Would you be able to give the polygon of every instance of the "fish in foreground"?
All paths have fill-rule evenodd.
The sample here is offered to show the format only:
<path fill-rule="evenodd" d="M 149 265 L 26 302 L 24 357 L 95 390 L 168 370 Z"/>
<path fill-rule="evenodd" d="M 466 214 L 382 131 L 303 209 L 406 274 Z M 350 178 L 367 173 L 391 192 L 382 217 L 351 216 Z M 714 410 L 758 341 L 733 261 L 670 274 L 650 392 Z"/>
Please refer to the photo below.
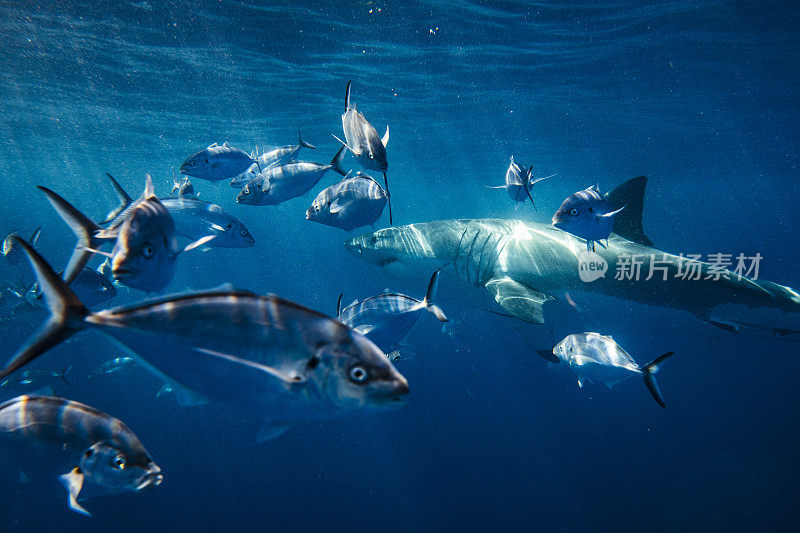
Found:
<path fill-rule="evenodd" d="M 323 165 L 311 162 L 295 162 L 280 166 L 273 166 L 265 170 L 245 185 L 236 198 L 238 203 L 248 205 L 277 205 L 288 200 L 305 194 L 316 185 L 325 173 L 332 170 L 342 175 L 346 175 L 341 166 L 341 162 L 345 148 L 340 148 L 328 165 Z"/>
<path fill-rule="evenodd" d="M 534 179 L 532 175 L 532 166 L 526 169 L 516 163 L 513 156 L 511 156 L 510 164 L 506 172 L 505 177 L 506 184 L 501 186 L 493 187 L 488 188 L 502 188 L 506 190 L 511 199 L 516 202 L 515 209 L 528 198 L 530 200 L 534 208 L 537 208 L 531 194 L 532 187 L 539 182 L 553 176 L 549 176 L 542 178 Z"/>
<path fill-rule="evenodd" d="M 238 148 L 230 147 L 227 142 L 222 145 L 213 144 L 187 158 L 181 165 L 179 170 L 183 174 L 213 182 L 232 178 L 247 170 L 253 163 L 258 164 L 257 160 Z"/>
<path fill-rule="evenodd" d="M 662 407 L 666 406 L 655 376 L 665 360 L 672 356 L 674 352 L 665 353 L 646 365 L 640 367 L 627 352 L 610 337 L 591 332 L 569 335 L 553 348 L 554 362 L 565 362 L 572 371 L 577 374 L 579 387 L 583 387 L 584 381 L 601 382 L 610 389 L 617 383 L 636 374 L 642 375 L 646 386 L 657 403 Z"/>
<path fill-rule="evenodd" d="M 273 166 L 280 166 L 295 161 L 301 148 L 316 149 L 316 147 L 308 143 L 303 140 L 299 130 L 298 131 L 298 144 L 279 147 L 257 156 L 256 159 L 257 163 L 253 163 L 247 170 L 231 179 L 230 186 L 236 188 L 242 188 L 249 181 L 257 176 L 261 171 Z"/>
<path fill-rule="evenodd" d="M 553 226 L 586 240 L 587 250 L 595 251 L 594 243 L 607 240 L 614 227 L 614 216 L 621 212 L 625 207 L 624 205 L 617 209 L 613 209 L 607 195 L 602 197 L 597 186 L 592 186 L 584 190 L 579 191 L 568 197 L 559 208 L 552 219 Z"/>
<path fill-rule="evenodd" d="M 67 490 L 69 509 L 91 517 L 89 512 L 78 502 L 78 498 L 98 494 L 127 491 L 136 492 L 159 485 L 163 479 L 160 468 L 152 460 L 137 436 L 120 420 L 89 406 L 62 398 L 49 396 L 19 396 L 0 405 L 0 441 L 18 451 L 33 452 L 35 466 L 45 465 L 63 469 L 59 479 Z"/>
<path fill-rule="evenodd" d="M 278 436 L 293 420 L 324 418 L 353 411 L 401 406 L 409 390 L 407 381 L 392 365 L 381 350 L 362 335 L 336 320 L 276 296 L 259 296 L 243 291 L 212 291 L 164 298 L 140 305 L 90 312 L 30 245 L 16 236 L 17 242 L 26 252 L 44 292 L 52 316 L 13 357 L 0 374 L 0 378 L 6 377 L 82 329 L 95 328 L 108 335 L 142 359 L 161 378 L 209 400 L 228 401 L 246 406 L 271 419 L 258 438 L 262 440 Z"/>
<path fill-rule="evenodd" d="M 174 198 L 163 198 L 159 199 L 171 217 L 175 225 L 175 234 L 195 242 L 213 234 L 214 238 L 207 243 L 208 247 L 231 248 L 239 248 L 255 246 L 255 241 L 247 228 L 241 220 L 223 210 L 219 205 L 203 201 L 191 194 L 185 192 Z M 127 193 L 111 175 L 107 174 L 123 208 L 126 208 L 134 202 Z"/>
<path fill-rule="evenodd" d="M 440 269 L 433 273 L 429 283 L 425 298 L 421 300 L 402 294 L 388 292 L 360 301 L 355 301 L 343 309 L 336 309 L 339 320 L 363 334 L 384 351 L 390 351 L 403 339 L 414 325 L 422 312 L 426 310 L 442 322 L 448 321 L 444 313 L 434 302 L 437 289 Z"/>
<path fill-rule="evenodd" d="M 162 290 L 173 280 L 178 255 L 214 239 L 215 235 L 207 235 L 181 249 L 178 245 L 174 222 L 168 211 L 155 195 L 151 177 L 147 174 L 145 188 L 142 196 L 127 207 L 105 229 L 101 228 L 56 193 L 45 187 L 38 187 L 46 196 L 52 205 L 77 236 L 78 241 L 64 273 L 64 280 L 68 285 L 74 280 L 89 260 L 92 254 L 99 253 L 111 259 L 111 270 L 113 279 L 135 289 L 158 292 Z M 114 247 L 111 253 L 99 251 L 101 246 L 113 241 Z"/>
<path fill-rule="evenodd" d="M 355 158 L 365 169 L 379 171 L 383 173 L 387 197 L 389 197 L 389 191 L 386 173 L 388 169 L 388 162 L 386 150 L 389 140 L 389 129 L 388 124 L 383 138 L 379 137 L 377 131 L 357 109 L 355 104 L 351 103 L 350 94 L 352 80 L 349 80 L 346 87 L 345 110 L 342 116 L 343 129 L 345 141 L 333 136 L 352 153 Z M 391 202 L 389 198 L 389 208 L 390 224 L 393 224 Z"/>
<path fill-rule="evenodd" d="M 132 366 L 136 364 L 136 360 L 134 358 L 127 356 L 120 356 L 105 362 L 97 367 L 89 374 L 88 378 L 92 379 L 104 374 L 111 374 Z"/>
<path fill-rule="evenodd" d="M 38 369 L 31 369 L 23 371 L 0 382 L 0 387 L 13 386 L 19 386 L 38 385 L 40 382 L 49 380 L 52 378 L 61 378 L 67 385 L 72 385 L 72 382 L 69 380 L 68 375 L 73 365 L 69 365 L 61 371 L 44 370 Z"/>
<path fill-rule="evenodd" d="M 372 177 L 359 172 L 354 174 L 350 173 L 341 181 L 321 191 L 306 212 L 306 219 L 326 225 L 346 230 L 350 230 L 375 223 L 382 213 L 388 199 L 388 195 Z"/>

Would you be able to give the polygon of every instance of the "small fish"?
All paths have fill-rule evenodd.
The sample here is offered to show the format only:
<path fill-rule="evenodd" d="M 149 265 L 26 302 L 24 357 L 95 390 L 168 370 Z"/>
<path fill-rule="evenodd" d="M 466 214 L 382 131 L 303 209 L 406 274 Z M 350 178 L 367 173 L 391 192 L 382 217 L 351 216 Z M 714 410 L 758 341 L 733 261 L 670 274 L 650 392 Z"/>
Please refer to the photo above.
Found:
<path fill-rule="evenodd" d="M 174 184 L 170 194 L 170 196 L 179 198 L 185 196 L 196 197 L 195 191 L 193 185 L 187 176 L 183 176 L 180 180 L 173 179 Z"/>
<path fill-rule="evenodd" d="M 303 195 L 316 185 L 326 172 L 333 170 L 340 174 L 345 175 L 340 165 L 344 152 L 343 146 L 336 154 L 328 166 L 310 162 L 295 162 L 280 166 L 273 166 L 265 170 L 245 185 L 237 197 L 237 203 L 248 205 L 276 205 L 293 198 Z"/>
<path fill-rule="evenodd" d="M 380 348 L 385 351 L 389 351 L 401 341 L 414 325 L 422 312 L 426 310 L 442 322 L 448 321 L 444 313 L 434 303 L 435 294 L 437 289 L 440 269 L 434 272 L 429 283 L 425 298 L 422 301 L 403 294 L 387 292 L 361 301 L 356 301 L 340 311 L 337 304 L 337 313 L 339 320 L 363 334 Z"/>
<path fill-rule="evenodd" d="M 578 376 L 578 383 L 581 388 L 586 380 L 603 382 L 609 389 L 617 383 L 635 374 L 642 374 L 646 386 L 657 403 L 662 407 L 666 407 L 655 376 L 663 362 L 674 354 L 670 351 L 642 367 L 637 364 L 630 355 L 609 336 L 589 332 L 569 335 L 553 348 L 554 358 L 547 358 L 555 362 L 565 362 Z"/>
<path fill-rule="evenodd" d="M 165 384 L 156 392 L 156 397 L 160 397 L 174 392 L 174 386 L 170 384 Z"/>
<path fill-rule="evenodd" d="M 299 130 L 298 131 L 298 144 L 279 147 L 257 156 L 256 159 L 257 163 L 253 163 L 249 168 L 242 173 L 232 178 L 230 185 L 235 188 L 242 188 L 249 181 L 254 178 L 261 172 L 272 166 L 281 166 L 297 160 L 297 157 L 301 148 L 316 149 L 316 147 L 308 143 L 303 140 Z"/>
<path fill-rule="evenodd" d="M 155 195 L 151 177 L 147 174 L 145 189 L 141 197 L 124 208 L 108 227 L 102 229 L 61 197 L 49 189 L 39 186 L 55 209 L 79 238 L 64 274 L 64 280 L 68 285 L 74 280 L 89 260 L 92 254 L 98 253 L 111 258 L 111 268 L 113 279 L 129 287 L 145 291 L 162 291 L 174 277 L 177 255 L 213 240 L 215 235 L 208 235 L 182 248 L 178 247 L 174 221 L 167 210 Z M 100 247 L 106 242 L 114 242 L 114 247 L 111 253 L 100 251 Z"/>
<path fill-rule="evenodd" d="M 23 448 L 35 454 L 35 462 L 53 463 L 68 471 L 58 477 L 67 490 L 69 509 L 87 516 L 92 516 L 77 500 L 82 494 L 93 493 L 136 492 L 159 485 L 163 479 L 160 467 L 155 464 L 138 438 L 124 423 L 114 417 L 84 404 L 53 396 L 19 396 L 0 405 L 0 441 L 15 449 Z"/>
<path fill-rule="evenodd" d="M 373 224 L 381 215 L 388 199 L 388 195 L 372 177 L 359 173 L 350 173 L 340 182 L 325 189 L 318 194 L 306 213 L 306 219 L 329 226 L 349 230 L 359 227 Z"/>
<path fill-rule="evenodd" d="M 511 199 L 516 202 L 515 210 L 527 199 L 529 198 L 534 208 L 537 208 L 531 194 L 532 187 L 537 183 L 552 176 L 548 176 L 543 178 L 534 179 L 532 175 L 532 166 L 526 169 L 516 163 L 513 156 L 511 156 L 510 164 L 506 172 L 505 177 L 506 185 L 488 188 L 505 188 Z"/>
<path fill-rule="evenodd" d="M 8 263 L 14 266 L 19 266 L 24 255 L 14 244 L 13 236 L 17 235 L 16 230 L 7 235 L 4 239 L 2 245 L 2 250 L 3 256 Z M 29 240 L 33 244 L 35 245 L 41 233 L 41 227 L 37 227 L 33 232 Z"/>
<path fill-rule="evenodd" d="M 115 297 L 117 293 L 115 285 L 102 273 L 85 266 L 70 285 L 70 287 L 84 304 L 89 307 L 93 307 L 109 301 Z M 38 283 L 34 283 L 24 294 L 24 298 L 31 306 L 39 308 L 47 308 L 42 299 L 42 294 Z"/>
<path fill-rule="evenodd" d="M 127 368 L 136 364 L 136 362 L 134 358 L 126 356 L 118 357 L 105 362 L 97 367 L 89 374 L 88 378 L 93 379 L 105 374 L 111 374 Z"/>
<path fill-rule="evenodd" d="M 180 173 L 210 181 L 218 181 L 231 178 L 240 174 L 246 170 L 253 164 L 258 162 L 244 151 L 230 146 L 226 143 L 220 146 L 215 143 L 187 158 L 180 167 Z"/>
<path fill-rule="evenodd" d="M 243 291 L 221 290 L 167 297 L 140 305 L 90 312 L 39 254 L 21 238 L 15 236 L 16 244 L 23 247 L 43 289 L 51 316 L 29 342 L 22 347 L 0 373 L 1 380 L 81 330 L 95 327 L 135 354 L 158 376 L 201 397 L 243 405 L 272 420 L 260 435 L 259 440 L 275 437 L 288 422 L 303 418 L 318 419 L 351 412 L 400 406 L 409 390 L 407 381 L 390 363 L 383 352 L 368 339 L 339 321 L 275 296 L 259 296 Z"/>
<path fill-rule="evenodd" d="M 389 194 L 388 181 L 386 174 L 388 167 L 388 162 L 386 150 L 389 140 L 389 129 L 388 124 L 383 138 L 379 137 L 376 130 L 357 109 L 355 103 L 351 104 L 350 93 L 352 80 L 349 80 L 346 87 L 345 110 L 342 116 L 343 131 L 345 138 L 345 142 L 335 136 L 334 137 L 345 146 L 365 169 L 379 171 L 383 173 L 387 198 Z M 393 225 L 391 203 L 389 199 L 389 207 L 390 225 Z"/>
<path fill-rule="evenodd" d="M 592 186 L 568 197 L 559 208 L 552 219 L 553 226 L 585 240 L 587 244 L 587 250 L 595 251 L 594 243 L 607 240 L 613 228 L 615 215 L 622 211 L 626 206 L 613 210 L 611 204 L 608 199 L 600 194 L 597 186 Z"/>
<path fill-rule="evenodd" d="M 72 370 L 72 365 L 69 365 L 61 371 L 55 371 L 35 369 L 29 369 L 8 378 L 0 382 L 0 387 L 20 385 L 37 385 L 41 382 L 50 380 L 52 378 L 61 378 L 67 385 L 73 385 L 68 377 L 68 373 Z"/>

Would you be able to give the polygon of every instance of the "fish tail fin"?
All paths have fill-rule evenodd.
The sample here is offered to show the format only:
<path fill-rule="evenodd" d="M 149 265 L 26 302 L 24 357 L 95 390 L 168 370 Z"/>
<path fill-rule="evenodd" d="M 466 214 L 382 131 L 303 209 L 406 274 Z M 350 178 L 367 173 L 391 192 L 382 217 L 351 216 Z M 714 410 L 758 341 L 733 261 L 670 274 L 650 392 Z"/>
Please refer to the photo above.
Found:
<path fill-rule="evenodd" d="M 344 158 L 345 147 L 344 145 L 337 152 L 333 158 L 330 163 L 331 168 L 342 176 L 346 176 L 346 173 L 341 165 Z"/>
<path fill-rule="evenodd" d="M 664 400 L 658 384 L 655 378 L 655 374 L 659 371 L 661 366 L 665 360 L 672 356 L 675 352 L 669 352 L 660 356 L 651 362 L 647 364 L 642 368 L 643 372 L 644 381 L 648 389 L 655 400 L 661 407 L 666 408 Z"/>
<path fill-rule="evenodd" d="M 67 266 L 64 271 L 64 282 L 68 285 L 76 278 L 94 253 L 89 250 L 99 248 L 101 243 L 94 236 L 101 228 L 60 196 L 46 187 L 38 186 L 61 217 L 73 231 L 78 239 Z"/>
<path fill-rule="evenodd" d="M 72 381 L 68 378 L 68 373 L 72 370 L 72 366 L 73 365 L 69 364 L 61 371 L 60 376 L 63 381 L 67 384 L 71 386 L 73 385 Z"/>
<path fill-rule="evenodd" d="M 443 311 L 434 303 L 438 287 L 439 275 L 443 267 L 441 267 L 434 272 L 429 283 L 424 302 L 426 309 L 438 319 L 442 322 L 449 322 Z"/>
<path fill-rule="evenodd" d="M 352 80 L 348 80 L 346 88 L 345 105 L 345 113 L 350 107 L 350 92 Z"/>
<path fill-rule="evenodd" d="M 90 314 L 88 310 L 60 277 L 53 270 L 35 249 L 22 239 L 14 236 L 15 244 L 21 246 L 34 270 L 43 293 L 50 312 L 50 317 L 39 329 L 17 352 L 0 373 L 0 379 L 4 378 L 52 348 L 64 341 L 83 328 L 83 319 Z"/>
<path fill-rule="evenodd" d="M 391 197 L 389 191 L 388 184 L 388 180 L 386 172 L 383 172 L 384 181 L 385 185 L 385 190 L 387 197 L 387 201 L 389 209 L 389 216 L 390 226 L 393 226 L 393 218 L 391 201 Z"/>
<path fill-rule="evenodd" d="M 299 127 L 298 130 L 298 142 L 299 146 L 310 149 L 316 149 L 316 147 L 304 141 L 301 134 Z"/>
<path fill-rule="evenodd" d="M 29 241 L 32 245 L 36 245 L 37 242 L 41 234 L 41 226 L 38 226 L 31 235 Z"/>

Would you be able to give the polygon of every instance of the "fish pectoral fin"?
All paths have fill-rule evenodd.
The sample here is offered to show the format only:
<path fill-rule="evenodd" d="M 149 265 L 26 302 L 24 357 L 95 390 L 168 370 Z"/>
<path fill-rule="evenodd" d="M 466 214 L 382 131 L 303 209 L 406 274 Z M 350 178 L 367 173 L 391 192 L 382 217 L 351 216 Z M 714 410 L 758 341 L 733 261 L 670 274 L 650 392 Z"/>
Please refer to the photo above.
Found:
<path fill-rule="evenodd" d="M 363 335 L 367 335 L 372 331 L 374 330 L 375 326 L 371 324 L 368 324 L 364 325 L 360 325 L 353 329 Z"/>
<path fill-rule="evenodd" d="M 211 356 L 220 360 L 240 366 L 247 367 L 255 371 L 260 371 L 270 375 L 276 378 L 288 389 L 304 386 L 308 378 L 298 374 L 292 375 L 287 374 L 273 367 L 245 359 L 232 355 L 208 349 L 195 347 L 194 350 L 199 353 Z"/>
<path fill-rule="evenodd" d="M 346 142 L 343 141 L 335 135 L 331 135 L 346 148 L 351 152 L 354 153 L 353 151 Z"/>
<path fill-rule="evenodd" d="M 183 387 L 175 386 L 172 389 L 179 407 L 184 408 L 205 405 L 210 403 L 207 398 L 195 392 Z"/>
<path fill-rule="evenodd" d="M 342 210 L 343 206 L 339 204 L 339 200 L 338 198 L 332 202 L 329 208 L 329 210 L 331 214 L 335 214 Z"/>
<path fill-rule="evenodd" d="M 189 244 L 183 248 L 182 252 L 186 252 L 203 245 L 216 238 L 218 236 L 216 235 L 208 235 L 201 238 Z"/>
<path fill-rule="evenodd" d="M 220 232 L 224 232 L 225 230 L 226 229 L 218 224 L 212 223 L 210 227 L 214 230 Z"/>
<path fill-rule="evenodd" d="M 513 316 L 523 321 L 541 324 L 545 322 L 543 304 L 548 301 L 556 299 L 539 291 L 530 288 L 508 277 L 494 278 L 485 284 L 486 288 L 498 303 Z"/>
<path fill-rule="evenodd" d="M 82 488 L 84 479 L 84 475 L 77 466 L 73 470 L 66 474 L 60 475 L 59 478 L 62 483 L 68 491 L 68 505 L 70 509 L 86 516 L 91 516 L 91 513 L 88 511 L 77 502 L 77 498 Z"/>
<path fill-rule="evenodd" d="M 261 428 L 260 428 L 256 438 L 258 444 L 264 443 L 279 437 L 291 428 L 290 424 L 284 421 L 267 420 Z"/>
<path fill-rule="evenodd" d="M 583 388 L 584 384 L 584 382 L 583 378 L 579 377 L 577 381 L 578 383 L 579 388 Z"/>

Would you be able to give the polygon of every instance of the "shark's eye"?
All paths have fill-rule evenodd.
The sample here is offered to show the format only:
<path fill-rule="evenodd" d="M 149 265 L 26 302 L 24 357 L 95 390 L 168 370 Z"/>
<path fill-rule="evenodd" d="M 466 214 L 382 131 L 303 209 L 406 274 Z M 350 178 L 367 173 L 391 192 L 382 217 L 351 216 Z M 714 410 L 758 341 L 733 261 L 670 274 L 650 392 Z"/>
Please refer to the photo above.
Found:
<path fill-rule="evenodd" d="M 119 470 L 124 470 L 126 467 L 126 462 L 123 456 L 119 455 L 114 456 L 113 461 L 112 461 L 115 468 Z"/>
<path fill-rule="evenodd" d="M 153 257 L 155 252 L 154 248 L 149 245 L 144 247 L 142 251 L 142 255 L 147 259 L 149 259 Z"/>
<path fill-rule="evenodd" d="M 577 208 L 572 208 L 569 213 L 572 216 L 577 216 L 579 212 Z"/>
<path fill-rule="evenodd" d="M 360 384 L 363 383 L 367 380 L 368 374 L 365 368 L 361 366 L 353 366 L 349 371 L 349 377 L 352 382 Z"/>

